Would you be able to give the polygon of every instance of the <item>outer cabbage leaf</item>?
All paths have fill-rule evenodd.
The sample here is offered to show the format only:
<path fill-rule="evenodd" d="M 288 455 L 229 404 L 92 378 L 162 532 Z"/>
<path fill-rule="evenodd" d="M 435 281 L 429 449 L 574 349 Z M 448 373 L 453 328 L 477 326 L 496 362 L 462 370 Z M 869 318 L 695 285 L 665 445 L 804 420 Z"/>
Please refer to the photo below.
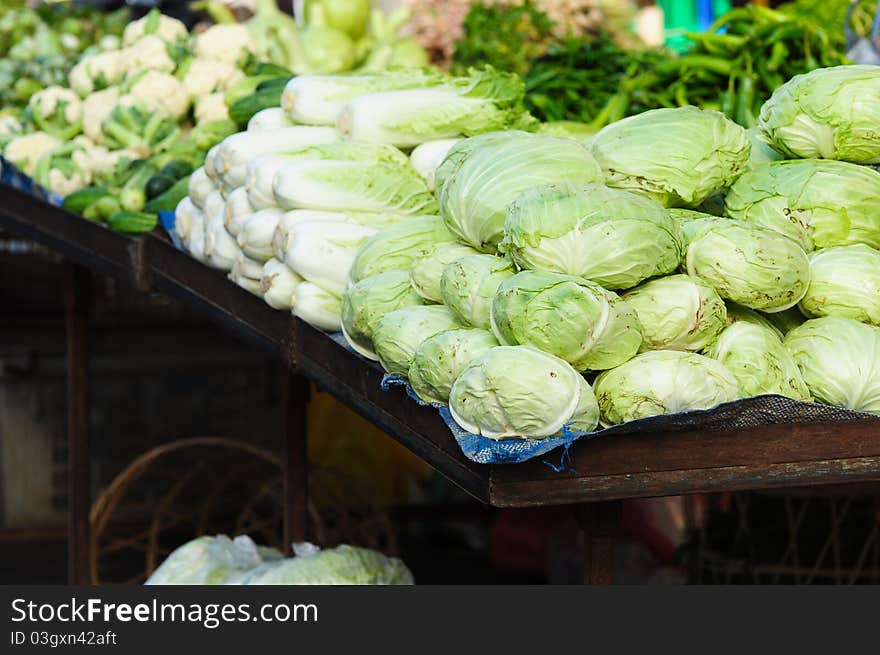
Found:
<path fill-rule="evenodd" d="M 831 405 L 880 414 L 880 329 L 848 318 L 832 317 L 824 317 L 810 320 L 791 330 L 785 337 L 784 344 L 795 360 L 812 395 L 817 401 Z"/>
<path fill-rule="evenodd" d="M 515 274 L 514 266 L 510 260 L 487 254 L 462 256 L 445 267 L 439 280 L 442 300 L 464 324 L 488 330 L 491 328 L 490 314 L 492 301 L 501 283 Z"/>
<path fill-rule="evenodd" d="M 866 167 L 844 162 L 814 159 L 774 162 L 760 165 L 747 172 L 732 186 L 725 199 L 726 212 L 729 216 L 770 228 L 794 239 L 808 252 L 816 248 L 863 243 L 880 249 L 880 174 Z"/>
<path fill-rule="evenodd" d="M 378 359 L 387 372 L 407 376 L 417 349 L 427 339 L 437 333 L 462 327 L 453 314 L 445 306 L 432 305 L 402 308 L 385 315 L 377 324 L 373 334 L 373 343 Z"/>
<path fill-rule="evenodd" d="M 834 316 L 850 318 L 880 326 L 880 252 L 863 244 L 857 244 L 818 251 L 810 255 L 811 278 L 806 294 L 799 304 L 800 309 L 809 317 Z"/>
<path fill-rule="evenodd" d="M 331 549 L 322 550 L 310 544 L 294 544 L 295 557 L 283 559 L 279 562 L 261 567 L 248 577 L 247 584 L 261 585 L 413 585 L 412 574 L 400 559 L 386 557 L 377 551 L 345 545 L 341 545 Z"/>
<path fill-rule="evenodd" d="M 591 151 L 605 172 L 607 183 L 611 186 L 645 193 L 666 206 L 696 207 L 707 198 L 729 187 L 748 165 L 751 147 L 745 130 L 716 111 L 702 110 L 689 106 L 651 110 L 610 124 L 592 138 Z"/>
<path fill-rule="evenodd" d="M 699 278 L 686 275 L 673 275 L 649 281 L 621 296 L 635 311 L 641 325 L 644 339 L 643 349 L 700 351 L 712 342 L 726 325 L 727 311 L 724 302 L 715 290 Z"/>
<path fill-rule="evenodd" d="M 709 409 L 719 404 L 739 399 L 741 395 L 738 382 L 730 371 L 716 360 L 695 353 L 663 350 L 643 353 L 622 365 L 599 375 L 594 383 L 603 425 L 611 425 L 662 414 L 670 414 L 693 410 Z"/>
<path fill-rule="evenodd" d="M 559 184 L 525 190 L 509 208 L 504 225 L 504 238 L 499 245 L 499 250 L 509 254 L 519 267 L 581 276 L 610 289 L 624 289 L 632 287 L 648 278 L 670 273 L 678 268 L 683 254 L 682 237 L 679 227 L 662 205 L 642 195 L 597 184 L 590 184 L 578 187 L 568 184 Z"/>
<path fill-rule="evenodd" d="M 545 184 L 568 182 L 577 185 L 602 181 L 602 174 L 596 162 L 584 146 L 572 140 L 545 135 L 535 135 L 519 132 L 489 134 L 461 141 L 452 148 L 436 173 L 437 189 L 441 213 L 450 229 L 464 242 L 483 252 L 493 252 L 503 236 L 504 222 L 508 206 L 526 189 Z"/>
<path fill-rule="evenodd" d="M 531 345 L 566 360 L 577 370 L 605 370 L 619 365 L 636 355 L 642 342 L 641 326 L 633 308 L 612 292 L 582 278 L 549 272 L 535 271 L 523 271 L 504 281 L 499 287 L 491 307 L 491 323 L 493 331 L 502 345 Z"/>
<path fill-rule="evenodd" d="M 726 328 L 706 354 L 724 364 L 738 381 L 743 395 L 747 397 L 765 394 L 776 394 L 803 401 L 811 400 L 809 391 L 793 358 L 783 345 L 782 341 L 774 328 L 744 320 L 740 320 Z"/>
<path fill-rule="evenodd" d="M 760 111 L 759 126 L 773 147 L 790 158 L 820 158 L 841 160 L 864 164 L 880 164 L 880 67 L 869 65 L 844 65 L 816 70 L 794 77 L 776 90 Z"/>
<path fill-rule="evenodd" d="M 810 278 L 809 261 L 805 252 L 795 241 L 771 230 L 740 221 L 720 219 L 704 225 L 690 241 L 686 256 L 686 265 L 688 274 L 700 277 L 714 287 L 722 297 L 750 308 L 770 312 L 780 311 L 795 306 L 805 294 Z"/>
<path fill-rule="evenodd" d="M 405 270 L 392 270 L 368 277 L 348 287 L 342 297 L 342 331 L 345 338 L 352 348 L 360 354 L 374 361 L 378 359 L 372 345 L 372 337 L 378 323 L 386 314 L 405 307 L 423 305 L 426 301 L 412 289 L 409 272 Z"/>
<path fill-rule="evenodd" d="M 499 346 L 488 351 L 471 363 L 461 374 L 453 385 L 449 399 L 450 412 L 457 423 L 468 431 L 494 439 L 517 437 L 540 439 L 553 435 L 567 424 L 575 423 L 579 429 L 590 431 L 596 426 L 597 414 L 593 391 L 583 378 L 566 362 L 545 352 L 526 346 Z"/>
<path fill-rule="evenodd" d="M 409 371 L 409 380 L 413 390 L 423 401 L 433 403 L 446 403 L 453 384 L 464 369 L 474 360 L 490 349 L 499 345 L 493 334 L 487 330 L 477 329 L 458 329 L 439 333 L 425 340 L 418 348 Z"/>
<path fill-rule="evenodd" d="M 455 242 L 455 238 L 439 217 L 425 216 L 411 219 L 380 231 L 368 239 L 360 249 L 351 268 L 350 275 L 352 282 L 357 282 L 367 277 L 390 270 L 409 270 L 415 260 L 434 251 L 439 244 Z"/>
<path fill-rule="evenodd" d="M 443 272 L 448 264 L 462 257 L 477 254 L 473 248 L 459 243 L 440 243 L 431 251 L 415 259 L 410 272 L 413 288 L 423 297 L 430 302 L 439 303 L 443 302 L 441 291 L 441 277 Z"/>

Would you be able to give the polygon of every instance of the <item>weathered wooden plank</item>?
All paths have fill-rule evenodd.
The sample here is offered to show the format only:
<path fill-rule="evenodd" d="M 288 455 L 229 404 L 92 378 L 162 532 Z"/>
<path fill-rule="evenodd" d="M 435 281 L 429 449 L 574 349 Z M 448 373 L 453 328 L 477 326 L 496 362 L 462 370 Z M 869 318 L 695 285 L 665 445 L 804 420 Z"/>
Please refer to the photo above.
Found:
<path fill-rule="evenodd" d="M 683 470 L 693 470 L 696 477 L 699 470 L 723 467 L 767 465 L 790 462 L 804 462 L 850 458 L 880 456 L 880 420 L 870 420 L 798 425 L 782 424 L 727 431 L 698 431 L 631 434 L 583 441 L 572 445 L 566 472 L 557 472 L 543 462 L 548 461 L 558 464 L 561 457 L 558 450 L 544 458 L 519 465 L 493 468 L 493 482 L 497 484 L 526 480 L 534 481 L 572 479 L 621 474 Z"/>
<path fill-rule="evenodd" d="M 499 484 L 493 480 L 490 485 L 490 502 L 497 507 L 536 506 L 633 498 L 727 491 L 754 490 L 815 485 L 873 482 L 880 481 L 880 457 L 863 457 L 832 460 L 744 466 L 727 466 L 708 469 L 647 472 L 537 481 L 527 480 Z"/>

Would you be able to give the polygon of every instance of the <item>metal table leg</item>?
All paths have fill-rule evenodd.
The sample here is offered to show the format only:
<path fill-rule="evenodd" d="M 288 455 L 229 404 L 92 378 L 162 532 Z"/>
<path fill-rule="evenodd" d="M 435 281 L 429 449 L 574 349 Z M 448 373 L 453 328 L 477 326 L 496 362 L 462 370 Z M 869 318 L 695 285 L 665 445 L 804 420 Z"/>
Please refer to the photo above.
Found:
<path fill-rule="evenodd" d="M 584 551 L 584 584 L 601 585 L 612 584 L 613 558 L 613 539 L 619 529 L 622 505 L 622 501 L 608 501 L 604 502 L 578 504 L 577 511 L 578 523 L 583 533 Z"/>
<path fill-rule="evenodd" d="M 83 267 L 71 265 L 68 269 L 65 284 L 67 361 L 68 534 L 68 579 L 71 584 L 91 584 L 91 541 L 89 517 L 91 500 L 90 493 L 89 390 L 89 342 L 88 333 L 91 308 L 91 272 Z"/>
<path fill-rule="evenodd" d="M 307 410 L 310 388 L 307 380 L 303 377 L 291 374 L 287 368 L 282 369 L 281 398 L 284 415 L 283 473 L 284 524 L 283 528 L 285 549 L 290 554 L 292 543 L 308 540 L 308 473 L 307 450 Z"/>

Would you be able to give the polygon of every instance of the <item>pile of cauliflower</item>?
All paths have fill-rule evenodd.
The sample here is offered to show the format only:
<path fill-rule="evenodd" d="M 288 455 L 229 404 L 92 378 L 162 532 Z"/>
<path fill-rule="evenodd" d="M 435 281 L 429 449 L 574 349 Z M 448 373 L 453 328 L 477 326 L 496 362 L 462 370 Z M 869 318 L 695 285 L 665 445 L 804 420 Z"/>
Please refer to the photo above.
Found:
<path fill-rule="evenodd" d="M 150 156 L 143 148 L 125 148 L 105 130 L 107 120 L 117 107 L 137 106 L 180 123 L 200 123 L 229 118 L 223 92 L 246 76 L 241 68 L 256 54 L 257 47 L 247 27 L 236 24 L 217 24 L 200 33 L 191 35 L 181 21 L 154 11 L 126 26 L 120 44 L 108 43 L 113 48 L 87 54 L 71 70 L 68 78 L 69 88 L 53 86 L 34 93 L 22 117 L 0 116 L 0 147 L 5 143 L 4 157 L 51 191 L 63 196 L 91 184 L 98 174 L 112 168 L 123 158 L 131 160 Z"/>

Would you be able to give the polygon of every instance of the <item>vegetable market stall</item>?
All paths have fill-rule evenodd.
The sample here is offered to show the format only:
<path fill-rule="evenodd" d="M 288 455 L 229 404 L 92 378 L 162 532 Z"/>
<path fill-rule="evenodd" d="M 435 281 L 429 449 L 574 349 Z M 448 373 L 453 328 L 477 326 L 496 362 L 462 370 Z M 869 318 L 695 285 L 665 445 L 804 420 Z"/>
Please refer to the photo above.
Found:
<path fill-rule="evenodd" d="M 303 377 L 309 379 L 366 417 L 479 501 L 501 507 L 582 503 L 582 526 L 587 532 L 585 582 L 610 581 L 610 532 L 617 516 L 615 501 L 628 498 L 724 491 L 847 484 L 880 481 L 880 421 L 873 419 L 795 424 L 777 423 L 767 416 L 747 427 L 648 431 L 574 442 L 559 467 L 561 450 L 517 465 L 481 465 L 466 459 L 446 424 L 434 409 L 415 404 L 402 389 L 381 390 L 382 369 L 338 345 L 331 337 L 286 313 L 274 311 L 265 303 L 177 249 L 158 230 L 139 240 L 125 237 L 8 186 L 0 184 L 0 227 L 53 249 L 75 264 L 68 286 L 68 400 L 71 477 L 71 581 L 86 581 L 89 556 L 88 491 L 88 284 L 90 272 L 111 276 L 142 292 L 157 292 L 173 296 L 195 307 L 226 328 L 261 347 L 295 375 L 286 391 L 288 416 L 285 461 L 285 537 L 303 538 L 305 529 L 306 477 Z"/>

